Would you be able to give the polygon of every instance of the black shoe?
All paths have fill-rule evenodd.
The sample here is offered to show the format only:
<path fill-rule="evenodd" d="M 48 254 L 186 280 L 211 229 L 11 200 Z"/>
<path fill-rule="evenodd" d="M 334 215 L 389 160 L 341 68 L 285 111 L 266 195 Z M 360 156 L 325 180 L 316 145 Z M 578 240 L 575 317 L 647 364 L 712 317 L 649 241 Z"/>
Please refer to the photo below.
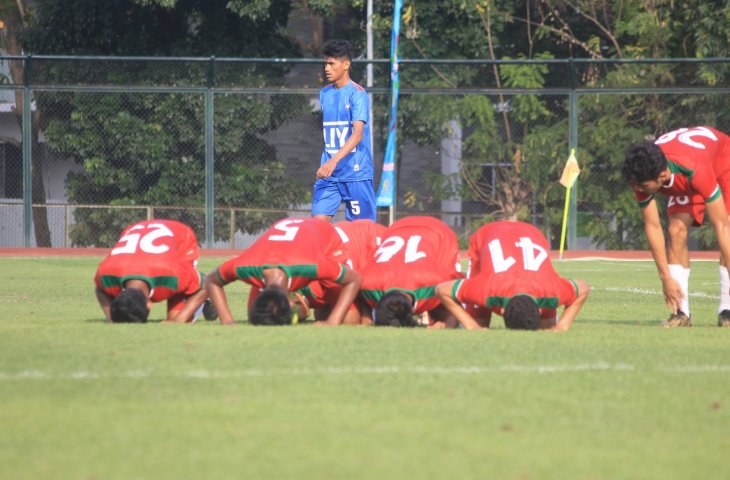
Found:
<path fill-rule="evenodd" d="M 691 318 L 679 309 L 676 314 L 671 314 L 669 318 L 660 324 L 664 327 L 670 328 L 681 327 L 692 327 Z"/>
<path fill-rule="evenodd" d="M 730 327 L 730 310 L 722 310 L 718 315 L 718 326 L 723 327 Z"/>
<path fill-rule="evenodd" d="M 202 313 L 206 321 L 211 321 L 218 319 L 218 313 L 214 305 L 210 299 L 206 299 L 203 306 Z"/>

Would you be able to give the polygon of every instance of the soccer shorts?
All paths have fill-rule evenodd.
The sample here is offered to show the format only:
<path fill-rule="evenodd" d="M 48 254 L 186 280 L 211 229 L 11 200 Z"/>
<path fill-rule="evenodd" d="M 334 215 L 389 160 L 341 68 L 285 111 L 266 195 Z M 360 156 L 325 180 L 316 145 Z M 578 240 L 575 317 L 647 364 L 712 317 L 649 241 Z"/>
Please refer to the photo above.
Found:
<path fill-rule="evenodd" d="M 676 196 L 669 196 L 667 202 L 667 214 L 671 216 L 684 213 L 689 215 L 693 219 L 692 226 L 701 226 L 704 218 L 705 204 L 703 197 L 700 194 L 692 193 L 688 195 Z"/>
<path fill-rule="evenodd" d="M 314 184 L 312 208 L 312 216 L 319 215 L 334 216 L 341 203 L 345 203 L 346 220 L 350 221 L 360 219 L 376 220 L 376 205 L 372 179 L 368 180 L 348 182 L 339 182 L 328 179 L 319 179 Z"/>

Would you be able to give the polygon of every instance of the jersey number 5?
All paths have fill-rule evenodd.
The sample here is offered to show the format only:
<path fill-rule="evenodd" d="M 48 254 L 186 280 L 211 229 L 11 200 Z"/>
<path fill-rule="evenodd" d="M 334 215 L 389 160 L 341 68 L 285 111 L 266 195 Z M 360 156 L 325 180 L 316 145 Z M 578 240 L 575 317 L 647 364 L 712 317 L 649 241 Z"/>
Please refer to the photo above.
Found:
<path fill-rule="evenodd" d="M 274 234 L 267 236 L 268 240 L 275 241 L 292 241 L 295 237 L 299 230 L 299 227 L 293 225 L 297 224 L 302 223 L 302 220 L 285 220 L 274 225 L 272 229 L 284 232 L 280 234 Z"/>

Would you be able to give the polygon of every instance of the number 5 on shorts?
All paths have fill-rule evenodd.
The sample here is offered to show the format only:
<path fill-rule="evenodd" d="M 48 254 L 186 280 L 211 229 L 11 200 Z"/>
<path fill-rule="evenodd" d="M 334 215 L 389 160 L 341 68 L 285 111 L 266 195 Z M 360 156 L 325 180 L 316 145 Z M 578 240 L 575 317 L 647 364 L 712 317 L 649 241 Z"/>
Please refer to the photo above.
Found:
<path fill-rule="evenodd" d="M 359 201 L 351 201 L 349 202 L 350 206 L 351 215 L 356 216 L 360 214 L 360 208 Z"/>

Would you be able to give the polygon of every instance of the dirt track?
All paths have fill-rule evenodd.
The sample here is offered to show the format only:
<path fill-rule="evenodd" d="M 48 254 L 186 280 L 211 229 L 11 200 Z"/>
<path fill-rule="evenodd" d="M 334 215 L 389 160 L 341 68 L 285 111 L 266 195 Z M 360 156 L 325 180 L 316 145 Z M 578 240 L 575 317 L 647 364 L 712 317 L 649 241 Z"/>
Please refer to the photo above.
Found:
<path fill-rule="evenodd" d="M 0 248 L 0 257 L 15 256 L 41 256 L 95 256 L 102 257 L 108 254 L 109 249 L 103 248 Z M 651 260 L 650 251 L 638 251 L 634 250 L 618 251 L 584 250 L 578 251 L 564 251 L 562 259 L 576 259 L 635 260 Z M 239 254 L 242 250 L 228 249 L 201 249 L 201 256 L 233 257 Z M 690 252 L 691 260 L 719 260 L 719 252 Z M 551 251 L 551 259 L 559 259 L 559 251 Z M 465 252 L 461 252 L 464 257 Z"/>

